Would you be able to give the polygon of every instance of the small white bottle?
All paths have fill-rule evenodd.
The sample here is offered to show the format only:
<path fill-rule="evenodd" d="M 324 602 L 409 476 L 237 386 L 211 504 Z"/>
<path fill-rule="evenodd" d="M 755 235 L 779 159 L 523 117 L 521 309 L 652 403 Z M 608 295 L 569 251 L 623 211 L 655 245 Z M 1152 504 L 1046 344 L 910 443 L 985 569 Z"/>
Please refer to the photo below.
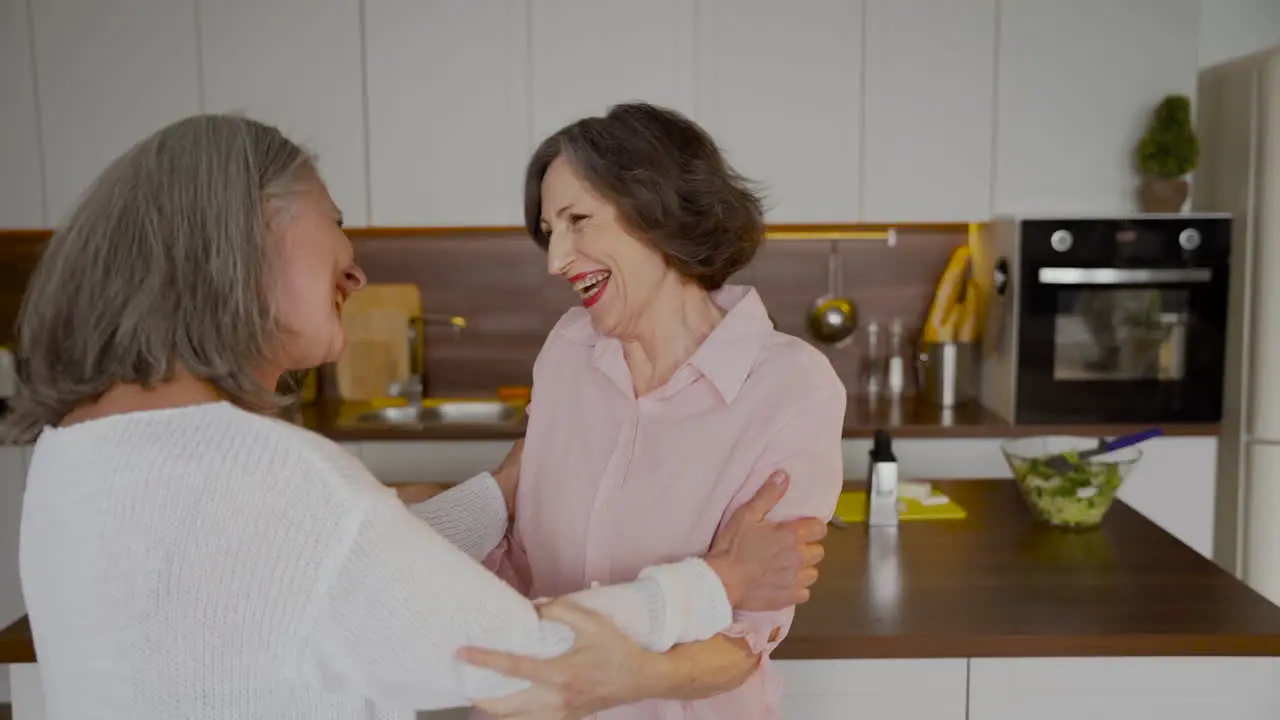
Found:
<path fill-rule="evenodd" d="M 874 434 L 873 446 L 869 453 L 867 492 L 868 509 L 867 514 L 868 525 L 872 527 L 897 526 L 899 522 L 898 506 L 899 494 L 899 477 L 897 460 L 892 448 L 892 438 L 884 429 L 877 429 Z"/>

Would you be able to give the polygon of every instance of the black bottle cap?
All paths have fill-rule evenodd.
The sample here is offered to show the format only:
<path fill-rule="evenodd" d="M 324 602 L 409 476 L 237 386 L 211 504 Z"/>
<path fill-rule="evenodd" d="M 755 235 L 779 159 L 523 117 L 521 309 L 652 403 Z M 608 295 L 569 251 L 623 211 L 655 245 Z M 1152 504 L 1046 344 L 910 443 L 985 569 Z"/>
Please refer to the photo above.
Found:
<path fill-rule="evenodd" d="M 874 433 L 872 448 L 869 453 L 871 462 L 875 463 L 896 462 L 892 447 L 892 442 L 891 437 L 887 431 L 883 429 L 877 429 Z"/>

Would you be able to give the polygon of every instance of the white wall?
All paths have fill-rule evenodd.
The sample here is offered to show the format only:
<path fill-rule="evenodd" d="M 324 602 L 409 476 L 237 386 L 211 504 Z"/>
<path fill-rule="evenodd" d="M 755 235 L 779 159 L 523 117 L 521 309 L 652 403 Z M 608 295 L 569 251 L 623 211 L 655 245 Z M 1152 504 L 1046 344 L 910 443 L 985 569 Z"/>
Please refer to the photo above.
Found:
<path fill-rule="evenodd" d="M 1207 67 L 1243 55 L 1280 45 L 1280 0 L 1202 0 L 1199 52 L 1200 67 Z"/>

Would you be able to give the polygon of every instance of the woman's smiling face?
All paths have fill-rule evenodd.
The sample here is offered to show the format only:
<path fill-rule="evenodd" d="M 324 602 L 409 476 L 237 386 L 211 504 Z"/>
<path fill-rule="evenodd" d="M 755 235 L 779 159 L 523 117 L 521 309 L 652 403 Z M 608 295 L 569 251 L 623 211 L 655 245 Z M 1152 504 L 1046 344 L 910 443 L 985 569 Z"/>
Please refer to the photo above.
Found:
<path fill-rule="evenodd" d="M 620 338 L 629 337 L 640 317 L 663 287 L 678 287 L 680 278 L 658 251 L 629 231 L 621 222 L 615 206 L 601 196 L 580 176 L 567 156 L 561 155 L 550 164 L 541 182 L 541 221 L 543 231 L 548 238 L 548 271 L 565 279 L 574 287 L 591 316 L 595 329 L 603 335 Z"/>
<path fill-rule="evenodd" d="M 287 369 L 306 369 L 339 359 L 346 346 L 346 338 L 341 319 L 343 305 L 348 297 L 366 284 L 365 275 L 354 259 L 353 245 L 342 230 L 341 215 L 323 183 L 317 178 L 291 197 L 271 238 L 276 250 L 276 275 L 272 285 L 275 307 L 285 331 L 280 362 Z"/>

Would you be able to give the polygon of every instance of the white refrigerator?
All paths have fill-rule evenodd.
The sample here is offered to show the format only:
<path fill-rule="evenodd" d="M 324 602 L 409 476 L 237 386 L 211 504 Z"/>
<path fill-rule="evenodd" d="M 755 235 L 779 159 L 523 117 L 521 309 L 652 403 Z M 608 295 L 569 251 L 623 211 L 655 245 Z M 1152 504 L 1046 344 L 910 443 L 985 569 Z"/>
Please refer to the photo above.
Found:
<path fill-rule="evenodd" d="M 1214 559 L 1275 603 L 1280 604 L 1280 51 L 1278 47 L 1201 70 L 1195 102 L 1197 130 L 1201 141 L 1201 161 L 1193 179 L 1192 207 L 1197 211 L 1230 212 L 1233 216 L 1231 292 L 1227 342 L 1223 429 L 1220 439 L 1215 507 Z"/>

